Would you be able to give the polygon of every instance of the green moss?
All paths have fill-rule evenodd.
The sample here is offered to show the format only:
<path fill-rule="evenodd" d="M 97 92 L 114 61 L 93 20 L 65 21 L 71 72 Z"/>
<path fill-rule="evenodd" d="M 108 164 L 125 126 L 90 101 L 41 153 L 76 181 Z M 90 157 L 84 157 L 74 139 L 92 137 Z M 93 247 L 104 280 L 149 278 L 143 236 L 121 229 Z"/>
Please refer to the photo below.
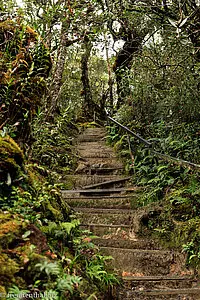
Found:
<path fill-rule="evenodd" d="M 18 263 L 13 259 L 9 258 L 7 254 L 0 253 L 0 282 L 4 284 L 5 286 L 10 285 L 16 281 L 15 279 L 15 275 L 20 269 L 20 267 Z"/>
<path fill-rule="evenodd" d="M 36 264 L 41 263 L 42 263 L 48 259 L 44 256 L 40 254 L 33 252 L 29 257 L 29 261 L 26 265 L 24 269 L 23 275 L 26 279 L 26 282 L 30 282 L 28 281 L 34 282 L 40 275 L 39 269 L 35 267 Z"/>
<path fill-rule="evenodd" d="M 12 181 L 17 178 L 20 174 L 20 172 L 23 168 L 24 156 L 22 151 L 15 141 L 11 138 L 8 136 L 4 137 L 0 137 L 0 162 L 1 176 L 2 180 L 1 184 L 7 182 L 8 178 L 8 173 L 9 175 Z M 0 192 L 0 197 L 2 192 L 3 195 L 5 193 L 4 192 L 7 188 L 7 186 L 4 186 Z"/>
<path fill-rule="evenodd" d="M 6 289 L 2 286 L 0 284 L 0 290 L 1 300 L 6 300 Z"/>
<path fill-rule="evenodd" d="M 0 57 L 4 57 L 0 65 L 0 74 L 1 72 L 0 82 L 1 86 L 0 95 L 1 100 L 6 104 L 5 109 L 2 105 L 1 113 L 2 123 L 12 125 L 7 128 L 13 132 L 16 140 L 23 144 L 28 141 L 30 147 L 30 141 L 31 129 L 30 124 L 37 108 L 41 103 L 42 96 L 45 91 L 45 82 L 44 80 L 48 75 L 52 65 L 51 58 L 47 47 L 40 36 L 30 27 L 22 23 L 22 19 L 16 18 L 12 20 L 0 21 L 0 38 L 1 42 L 0 51 Z"/>
<path fill-rule="evenodd" d="M 44 215 L 49 219 L 55 221 L 63 221 L 67 219 L 70 212 L 70 208 L 66 202 L 65 202 L 60 196 L 56 198 L 50 197 L 42 203 L 43 211 Z"/>
<path fill-rule="evenodd" d="M 10 243 L 14 243 L 16 239 L 20 239 L 22 235 L 25 227 L 28 224 L 24 222 L 13 218 L 13 215 L 5 213 L 0 213 L 0 247 L 3 247 L 1 248 L 6 249 Z"/>
<path fill-rule="evenodd" d="M 12 168 L 16 169 L 18 166 L 22 166 L 24 160 L 24 156 L 22 151 L 18 145 L 11 137 L 7 136 L 5 137 L 0 137 L 0 168 L 8 172 L 13 170 L 10 169 Z"/>
<path fill-rule="evenodd" d="M 47 211 L 47 214 L 50 214 L 50 218 L 55 220 L 59 221 L 63 220 L 63 216 L 61 212 L 58 207 L 56 209 L 55 206 L 57 206 L 57 202 L 56 204 L 54 200 L 53 202 L 53 206 L 51 202 L 50 204 L 50 201 L 47 201 L 44 203 L 45 209 L 43 210 Z"/>

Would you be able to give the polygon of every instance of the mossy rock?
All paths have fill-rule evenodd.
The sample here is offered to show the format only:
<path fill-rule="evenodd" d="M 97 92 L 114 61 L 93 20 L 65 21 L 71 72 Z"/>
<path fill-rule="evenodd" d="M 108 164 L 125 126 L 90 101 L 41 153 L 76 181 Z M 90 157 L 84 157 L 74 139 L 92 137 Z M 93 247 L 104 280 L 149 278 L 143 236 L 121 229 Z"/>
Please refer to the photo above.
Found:
<path fill-rule="evenodd" d="M 20 219 L 18 215 L 11 215 L 10 213 L 2 212 L 0 215 L 0 282 L 2 287 L 7 289 L 14 284 L 23 287 L 27 287 L 27 282 L 32 284 L 33 274 L 35 277 L 38 271 L 39 270 L 35 270 L 34 265 L 39 262 L 43 262 L 46 258 L 45 251 L 49 250 L 45 234 L 38 228 L 33 224 L 26 220 Z"/>
<path fill-rule="evenodd" d="M 25 278 L 26 282 L 26 284 L 30 284 L 34 282 L 34 281 L 39 278 L 42 279 L 40 280 L 45 279 L 41 277 L 41 271 L 40 273 L 39 268 L 36 267 L 36 265 L 41 263 L 42 264 L 49 259 L 43 255 L 34 252 L 29 256 L 29 260 L 28 262 L 24 268 L 23 273 L 23 277 Z"/>
<path fill-rule="evenodd" d="M 27 225 L 27 224 L 25 221 L 16 219 L 15 218 L 14 216 L 8 213 L 2 213 L 4 212 L 0 213 L 0 247 L 4 248 L 2 249 L 6 249 L 8 248 L 10 244 L 16 244 L 20 241 L 18 240 L 22 240 L 22 236 L 24 232 Z"/>
<path fill-rule="evenodd" d="M 2 286 L 0 284 L 0 294 L 1 300 L 6 300 L 6 289 Z"/>
<path fill-rule="evenodd" d="M 9 258 L 7 254 L 1 253 L 0 256 L 0 282 L 8 283 L 13 282 L 15 282 L 15 275 L 20 269 L 20 267 L 18 263 L 13 259 Z"/>
<path fill-rule="evenodd" d="M 53 197 L 51 196 L 46 200 L 42 203 L 42 207 L 43 215 L 50 220 L 58 222 L 59 221 L 65 221 L 69 219 L 69 216 L 71 209 L 69 205 L 67 203 L 62 197 L 62 196 L 58 194 L 58 195 Z"/>
<path fill-rule="evenodd" d="M 11 137 L 7 136 L 5 137 L 0 137 L 0 167 L 1 171 L 5 174 L 9 173 L 15 176 L 16 176 L 17 171 L 22 167 L 24 160 L 24 156 L 22 151 L 18 145 Z"/>

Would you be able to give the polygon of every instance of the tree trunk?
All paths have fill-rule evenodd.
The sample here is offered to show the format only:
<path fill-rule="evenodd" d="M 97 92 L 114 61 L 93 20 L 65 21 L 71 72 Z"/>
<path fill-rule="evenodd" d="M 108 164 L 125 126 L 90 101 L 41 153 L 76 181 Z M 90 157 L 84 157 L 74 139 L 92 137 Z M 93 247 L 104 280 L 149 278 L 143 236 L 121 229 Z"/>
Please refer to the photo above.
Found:
<path fill-rule="evenodd" d="M 104 37 L 105 41 L 106 58 L 107 63 L 108 77 L 109 78 L 108 81 L 109 98 L 109 102 L 107 106 L 108 106 L 111 112 L 113 112 L 114 97 L 113 96 L 113 85 L 112 72 L 110 63 L 109 58 L 109 48 L 107 38 L 105 33 Z"/>
<path fill-rule="evenodd" d="M 139 35 L 135 32 L 133 31 L 128 34 L 126 38 L 126 42 L 125 42 L 123 47 L 119 52 L 117 55 L 113 69 L 115 73 L 117 86 L 117 92 L 118 96 L 117 109 L 123 104 L 126 97 L 130 95 L 129 76 L 131 67 L 131 63 L 134 56 L 140 49 L 143 38 L 143 35 Z"/>
<path fill-rule="evenodd" d="M 47 113 L 50 118 L 54 118 L 54 114 L 59 113 L 60 108 L 59 107 L 59 103 L 58 103 L 61 90 L 62 86 L 62 79 L 67 53 L 67 48 L 81 39 L 81 37 L 73 40 L 69 40 L 67 36 L 67 30 L 68 30 L 67 26 L 63 25 L 62 24 L 61 35 L 60 46 L 58 50 L 57 61 L 52 77 L 52 83 L 50 87 L 50 91 L 49 93 L 47 106 L 48 108 L 48 113 Z"/>
<path fill-rule="evenodd" d="M 82 71 L 81 79 L 83 86 L 82 95 L 84 96 L 83 109 L 83 114 L 87 119 L 88 120 L 92 120 L 96 118 L 94 117 L 97 117 L 101 120 L 105 119 L 105 113 L 104 109 L 96 104 L 93 100 L 91 89 L 90 87 L 89 72 L 88 66 L 90 55 L 92 48 L 92 44 L 88 37 L 86 36 L 85 35 L 84 42 L 84 46 L 85 50 L 82 56 L 81 61 L 81 73 Z"/>
<path fill-rule="evenodd" d="M 81 61 L 81 73 L 82 71 L 81 79 L 83 86 L 82 95 L 84 96 L 83 111 L 83 112 L 86 117 L 90 119 L 93 118 L 94 112 L 94 107 L 92 99 L 92 95 L 90 86 L 89 75 L 88 64 L 92 48 L 92 44 L 88 37 L 86 36 L 85 35 L 84 42 L 84 46 L 85 50 L 82 56 Z"/>
<path fill-rule="evenodd" d="M 57 60 L 57 62 L 55 70 L 53 77 L 53 81 L 50 90 L 50 97 L 49 106 L 48 104 L 49 110 L 48 115 L 54 115 L 55 112 L 58 111 L 58 102 L 60 91 L 62 84 L 62 77 L 64 69 L 65 62 L 67 51 L 67 35 L 64 29 L 62 27 L 61 34 L 61 40 L 59 52 Z"/>

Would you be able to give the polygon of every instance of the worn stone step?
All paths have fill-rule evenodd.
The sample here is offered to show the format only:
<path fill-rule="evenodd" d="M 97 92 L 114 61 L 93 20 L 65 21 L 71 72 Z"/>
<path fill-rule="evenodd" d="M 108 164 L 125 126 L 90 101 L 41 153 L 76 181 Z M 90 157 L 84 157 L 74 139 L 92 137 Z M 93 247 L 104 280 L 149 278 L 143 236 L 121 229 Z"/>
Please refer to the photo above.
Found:
<path fill-rule="evenodd" d="M 99 188 L 107 187 L 111 185 L 111 186 L 124 183 L 129 180 L 130 180 L 131 177 L 130 176 L 128 177 L 122 177 L 117 179 L 107 180 L 109 181 L 104 181 L 99 183 L 88 185 L 83 187 L 83 189 L 87 189 L 88 191 L 88 189 Z"/>
<path fill-rule="evenodd" d="M 89 127 L 91 128 L 86 128 L 84 131 L 85 134 L 95 134 L 93 133 L 97 134 L 102 133 L 106 134 L 106 129 L 103 127 Z"/>
<path fill-rule="evenodd" d="M 95 196 L 97 197 L 72 197 L 67 199 L 67 203 L 72 207 L 99 208 L 111 208 L 130 209 L 131 207 L 131 201 L 132 197 L 130 196 L 118 196 L 120 197 L 114 196 L 106 196 L 100 197 Z"/>
<path fill-rule="evenodd" d="M 88 196 L 94 196 L 94 197 L 98 195 L 98 196 L 102 195 L 100 196 L 110 195 L 110 196 L 114 195 L 118 194 L 117 195 L 121 194 L 122 195 L 126 195 L 132 192 L 138 191 L 138 188 L 136 187 L 128 187 L 126 188 L 122 188 L 98 189 L 90 189 L 86 190 L 82 189 L 66 190 L 61 190 L 62 196 L 65 198 L 70 198 L 72 195 L 75 196 L 83 195 Z"/>
<path fill-rule="evenodd" d="M 135 215 L 135 211 L 130 209 L 110 209 L 104 208 L 106 209 L 100 208 L 89 208 L 75 207 L 74 210 L 78 213 L 78 217 L 81 221 L 81 223 L 86 223 L 91 224 L 89 223 L 103 224 L 107 224 L 118 225 L 122 224 L 127 225 L 131 225 L 133 221 Z"/>
<path fill-rule="evenodd" d="M 77 150 L 79 155 L 82 159 L 93 158 L 108 158 L 117 159 L 117 158 L 116 154 L 112 151 L 110 151 L 105 147 L 103 148 L 93 149 L 89 144 L 86 149 L 82 149 L 77 147 Z"/>
<path fill-rule="evenodd" d="M 81 142 L 81 143 L 76 145 L 76 149 L 79 151 L 80 150 L 88 150 L 89 148 L 89 151 L 98 151 L 109 152 L 114 153 L 113 147 L 112 149 L 109 145 L 106 145 L 105 141 L 99 141 L 97 142 Z"/>
<path fill-rule="evenodd" d="M 119 180 L 124 177 L 117 175 L 91 175 L 84 174 L 80 175 L 66 175 L 62 177 L 62 182 L 66 182 L 66 183 L 70 188 L 70 186 L 74 188 L 81 188 L 88 185 L 91 185 L 108 181 L 112 181 Z"/>
<path fill-rule="evenodd" d="M 78 165 L 75 171 L 75 174 L 87 174 L 91 175 L 96 173 L 94 171 L 99 174 L 99 173 L 104 175 L 108 174 L 104 172 L 106 172 L 106 169 L 110 169 L 109 171 L 119 170 L 120 169 L 122 170 L 123 168 L 123 164 L 120 162 L 112 158 L 86 158 L 88 159 L 80 160 L 78 163 Z M 90 173 L 93 172 L 95 173 Z"/>
<path fill-rule="evenodd" d="M 116 175 L 121 174 L 119 175 L 123 174 L 124 170 L 125 169 L 121 166 L 105 167 L 98 168 L 98 165 L 97 167 L 93 165 L 94 166 L 87 167 L 85 168 L 84 173 L 86 174 L 95 175 L 93 174 L 99 175 L 103 174 L 104 175 L 108 174 L 111 175 Z"/>
<path fill-rule="evenodd" d="M 75 174 L 90 175 L 114 175 L 123 174 L 123 166 L 121 165 L 116 165 L 106 166 L 102 164 L 90 164 L 85 161 L 79 161 L 78 165 L 75 171 Z"/>
<path fill-rule="evenodd" d="M 135 234 L 132 229 L 129 225 L 119 224 L 121 225 L 114 225 L 108 224 L 110 225 L 104 224 L 98 224 L 92 223 L 88 224 L 87 222 L 84 224 L 85 223 L 81 223 L 80 228 L 89 230 L 91 232 L 95 235 L 103 238 L 106 237 L 111 236 L 116 239 L 118 238 L 131 239 Z"/>
<path fill-rule="evenodd" d="M 168 288 L 172 289 L 183 288 L 194 288 L 198 287 L 199 283 L 198 283 L 197 279 L 194 278 L 194 276 L 134 276 L 124 276 L 123 279 L 123 287 L 130 290 L 142 290 L 161 289 Z"/>
<path fill-rule="evenodd" d="M 102 247 L 122 248 L 129 249 L 142 249 L 153 250 L 151 249 L 157 250 L 161 249 L 161 247 L 153 241 L 149 240 L 138 239 L 135 233 L 130 231 L 128 236 L 127 232 L 121 231 L 121 238 L 120 236 L 120 232 L 117 232 L 117 234 L 114 233 L 106 234 L 101 238 L 97 238 L 93 239 L 93 241 L 97 246 Z"/>
<path fill-rule="evenodd" d="M 82 142 L 82 143 L 77 145 L 76 148 L 77 153 L 78 151 L 79 156 L 83 158 L 91 157 L 112 157 L 116 158 L 117 157 L 116 154 L 111 147 L 107 146 L 106 145 L 104 142 Z"/>
<path fill-rule="evenodd" d="M 101 252 L 105 255 L 110 255 L 115 259 L 111 263 L 119 273 L 128 272 L 134 274 L 140 274 L 140 276 L 145 276 L 152 275 L 150 276 L 162 275 L 166 275 L 170 274 L 171 266 L 173 262 L 174 256 L 170 251 L 160 250 L 135 249 L 118 248 L 109 247 L 101 247 Z"/>
<path fill-rule="evenodd" d="M 88 166 L 95 168 L 107 168 L 122 167 L 123 169 L 123 165 L 122 162 L 121 162 L 114 157 L 105 157 L 101 158 L 97 157 L 86 157 L 88 158 L 84 158 L 84 163 Z"/>
<path fill-rule="evenodd" d="M 135 210 L 127 209 L 117 209 L 113 208 L 115 209 L 105 208 L 87 208 L 77 207 L 74 209 L 78 212 L 88 213 L 95 214 L 109 214 L 107 215 L 112 214 L 110 215 L 117 214 L 119 215 L 124 214 L 128 214 L 126 215 L 130 214 L 132 214 L 130 215 L 135 214 Z"/>
<path fill-rule="evenodd" d="M 101 131 L 103 132 L 84 132 L 84 133 L 79 135 L 76 140 L 77 140 L 77 143 L 86 142 L 95 142 L 105 140 L 106 138 L 105 132 Z"/>
<path fill-rule="evenodd" d="M 200 289 L 196 288 L 192 288 L 188 289 L 181 288 L 179 289 L 167 289 L 159 290 L 161 289 L 156 290 L 142 291 L 130 291 L 125 290 L 119 293 L 117 297 L 118 300 L 199 300 L 200 298 Z"/>

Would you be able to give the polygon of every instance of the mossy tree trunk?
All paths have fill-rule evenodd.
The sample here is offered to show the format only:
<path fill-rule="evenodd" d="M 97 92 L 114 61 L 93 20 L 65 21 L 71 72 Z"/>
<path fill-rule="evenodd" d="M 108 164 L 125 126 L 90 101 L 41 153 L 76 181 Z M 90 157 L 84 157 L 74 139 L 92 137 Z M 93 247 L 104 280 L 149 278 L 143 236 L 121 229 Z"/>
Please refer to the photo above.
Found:
<path fill-rule="evenodd" d="M 96 115 L 101 119 L 104 119 L 105 117 L 104 107 L 100 106 L 96 103 L 93 100 L 90 84 L 89 73 L 89 61 L 92 48 L 92 43 L 89 38 L 85 35 L 84 42 L 84 53 L 82 54 L 81 63 L 81 79 L 83 87 L 82 94 L 84 98 L 83 105 L 83 115 L 89 120 L 93 120 L 95 114 Z"/>
<path fill-rule="evenodd" d="M 88 66 L 90 55 L 92 48 L 92 44 L 88 37 L 86 36 L 85 35 L 84 42 L 84 52 L 81 59 L 81 74 L 82 72 L 81 79 L 83 87 L 82 93 L 84 97 L 83 110 L 85 116 L 90 119 L 93 118 L 94 112 L 94 104 L 92 98 L 91 87 L 90 89 L 89 73 Z"/>
<path fill-rule="evenodd" d="M 136 32 L 137 31 L 133 29 L 128 31 L 124 37 L 125 41 L 125 42 L 122 49 L 118 52 L 113 69 L 115 73 L 117 86 L 117 91 L 118 97 L 117 108 L 118 108 L 124 103 L 126 98 L 130 95 L 129 76 L 130 75 L 131 63 L 133 59 L 134 55 L 136 55 L 140 50 L 144 35 L 141 34 Z"/>
<path fill-rule="evenodd" d="M 48 117 L 54 117 L 55 113 L 59 113 L 59 98 L 62 86 L 62 78 L 66 60 L 67 56 L 67 48 L 81 39 L 82 38 L 78 38 L 73 40 L 69 40 L 67 34 L 68 29 L 66 25 L 64 24 L 63 23 L 61 31 L 60 44 L 60 48 L 58 49 L 57 62 L 54 71 L 53 78 L 48 98 L 48 105 L 47 103 L 48 111 Z"/>

